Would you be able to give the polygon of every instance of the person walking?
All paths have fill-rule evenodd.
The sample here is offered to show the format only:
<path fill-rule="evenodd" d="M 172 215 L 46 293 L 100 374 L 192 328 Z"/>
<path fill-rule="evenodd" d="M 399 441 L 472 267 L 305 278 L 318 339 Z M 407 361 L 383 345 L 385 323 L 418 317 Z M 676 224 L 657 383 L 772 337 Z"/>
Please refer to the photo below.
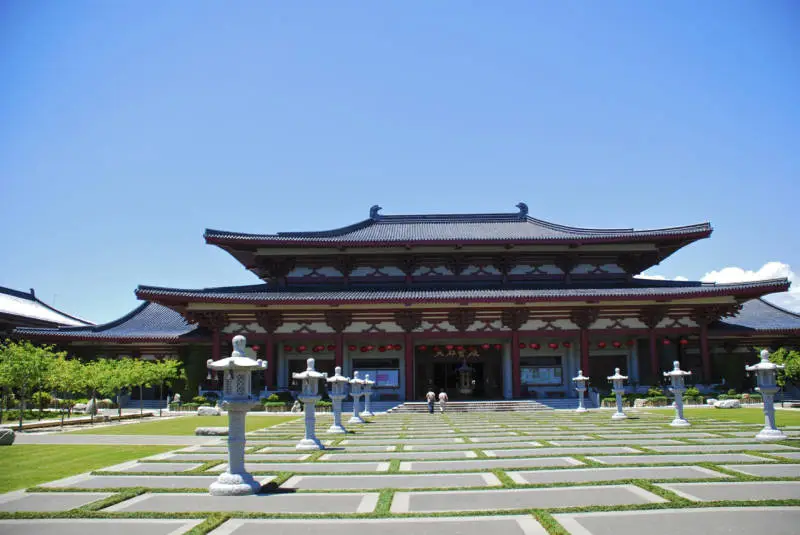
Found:
<path fill-rule="evenodd" d="M 428 407 L 428 412 L 433 415 L 434 409 L 434 403 L 436 399 L 436 394 L 431 390 L 426 394 L 426 398 Z"/>
<path fill-rule="evenodd" d="M 440 411 L 442 414 L 445 412 L 448 400 L 449 400 L 448 396 L 444 390 L 442 390 L 439 394 L 438 399 L 439 403 Z"/>

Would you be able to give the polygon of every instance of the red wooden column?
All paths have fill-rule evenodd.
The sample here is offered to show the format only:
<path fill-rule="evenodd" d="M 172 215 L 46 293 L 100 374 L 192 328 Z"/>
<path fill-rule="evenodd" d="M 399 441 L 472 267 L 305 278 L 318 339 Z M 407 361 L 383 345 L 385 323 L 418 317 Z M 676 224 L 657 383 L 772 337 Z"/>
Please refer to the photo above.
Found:
<path fill-rule="evenodd" d="M 405 393 L 406 401 L 413 401 L 414 397 L 414 348 L 411 333 L 407 332 L 404 335 L 404 340 L 405 374 Z"/>
<path fill-rule="evenodd" d="M 277 365 L 274 351 L 275 341 L 273 336 L 267 335 L 265 342 L 265 360 L 267 364 L 267 367 L 264 372 L 264 377 L 265 387 L 270 390 L 272 390 L 274 386 L 275 369 Z"/>
<path fill-rule="evenodd" d="M 216 361 L 221 359 L 220 358 L 221 343 L 220 336 L 220 328 L 212 328 L 212 360 Z"/>
<path fill-rule="evenodd" d="M 582 371 L 584 376 L 591 376 L 590 364 L 589 355 L 589 332 L 587 328 L 582 328 L 580 331 L 580 341 L 581 361 L 581 365 Z"/>
<path fill-rule="evenodd" d="M 521 393 L 521 382 L 520 359 L 520 349 L 519 332 L 515 330 L 512 332 L 511 347 L 512 383 L 512 398 L 519 398 Z"/>
<path fill-rule="evenodd" d="M 335 348 L 334 352 L 335 362 L 335 367 L 343 367 L 344 357 L 345 343 L 344 338 L 344 334 L 340 332 L 336 334 L 335 341 Z"/>
<path fill-rule="evenodd" d="M 711 383 L 712 365 L 708 341 L 708 324 L 704 322 L 700 326 L 700 344 L 703 373 L 703 378 L 705 383 Z"/>
<path fill-rule="evenodd" d="M 651 373 L 653 378 L 658 382 L 659 364 L 659 360 L 657 340 L 656 338 L 655 329 L 649 329 L 649 347 L 650 355 Z"/>

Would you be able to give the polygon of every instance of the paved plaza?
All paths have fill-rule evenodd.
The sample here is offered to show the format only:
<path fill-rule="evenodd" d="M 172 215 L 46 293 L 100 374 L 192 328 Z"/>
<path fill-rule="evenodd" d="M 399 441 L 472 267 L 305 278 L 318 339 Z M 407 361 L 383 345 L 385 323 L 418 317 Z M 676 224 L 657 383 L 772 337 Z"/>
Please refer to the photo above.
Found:
<path fill-rule="evenodd" d="M 790 441 L 762 444 L 753 438 L 761 425 L 713 420 L 714 410 L 688 428 L 670 428 L 671 411 L 631 411 L 631 419 L 611 422 L 609 410 L 578 414 L 567 411 L 518 413 L 389 414 L 375 416 L 368 424 L 351 426 L 348 435 L 326 435 L 331 416 L 319 416 L 316 432 L 326 445 L 325 451 L 296 453 L 294 446 L 303 436 L 302 419 L 249 433 L 245 466 L 265 488 L 261 495 L 238 497 L 209 495 L 206 488 L 226 466 L 225 438 L 174 437 L 173 451 L 50 482 L 32 489 L 0 495 L 0 532 L 6 534 L 53 532 L 88 535 L 107 533 L 112 525 L 115 533 L 147 533 L 282 534 L 328 532 L 338 535 L 429 533 L 470 535 L 495 530 L 507 534 L 652 535 L 692 532 L 708 534 L 767 532 L 771 535 L 795 534 L 800 523 L 800 428 L 786 428 Z M 74 443 L 78 435 L 48 434 L 48 443 Z M 159 444 L 157 438 L 116 436 L 111 443 L 125 443 L 125 439 Z"/>

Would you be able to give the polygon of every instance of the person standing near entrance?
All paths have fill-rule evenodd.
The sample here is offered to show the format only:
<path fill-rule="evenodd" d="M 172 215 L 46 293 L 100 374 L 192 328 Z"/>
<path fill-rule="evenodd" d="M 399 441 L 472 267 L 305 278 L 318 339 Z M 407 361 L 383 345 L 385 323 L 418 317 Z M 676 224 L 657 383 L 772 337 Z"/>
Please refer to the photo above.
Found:
<path fill-rule="evenodd" d="M 440 408 L 440 412 L 443 414 L 445 412 L 447 403 L 449 399 L 448 396 L 444 390 L 442 390 L 439 394 L 438 399 Z"/>
<path fill-rule="evenodd" d="M 436 394 L 431 390 L 426 394 L 426 398 L 428 406 L 428 410 L 430 414 L 433 414 L 434 410 L 434 403 L 436 399 Z"/>

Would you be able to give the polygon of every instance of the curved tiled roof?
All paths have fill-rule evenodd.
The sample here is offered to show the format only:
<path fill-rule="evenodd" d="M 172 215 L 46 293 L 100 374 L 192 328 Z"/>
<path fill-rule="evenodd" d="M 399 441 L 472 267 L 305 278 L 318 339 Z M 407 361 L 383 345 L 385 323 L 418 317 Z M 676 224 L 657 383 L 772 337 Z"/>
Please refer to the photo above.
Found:
<path fill-rule="evenodd" d="M 622 229 L 590 229 L 565 226 L 529 217 L 525 203 L 519 203 L 520 212 L 514 213 L 411 215 L 380 215 L 378 206 L 372 208 L 370 218 L 338 229 L 306 232 L 280 232 L 276 234 L 253 234 L 207 229 L 204 235 L 206 242 L 211 244 L 282 245 L 300 244 L 307 245 L 385 245 L 410 243 L 421 244 L 449 243 L 456 241 L 460 243 L 515 242 L 555 243 L 566 242 L 611 242 L 646 241 L 665 238 L 706 238 L 712 231 L 710 224 L 704 223 L 686 226 L 648 230 Z"/>
<path fill-rule="evenodd" d="M 395 287 L 312 290 L 304 289 L 275 289 L 265 284 L 250 286 L 201 289 L 183 289 L 140 286 L 135 294 L 141 299 L 227 303 L 270 304 L 338 304 L 408 302 L 444 302 L 575 301 L 591 299 L 666 299 L 723 296 L 757 297 L 769 293 L 785 291 L 789 286 L 788 279 L 782 279 L 726 284 L 674 281 L 659 281 L 635 279 L 629 283 L 601 287 L 571 286 L 545 286 L 541 285 L 509 288 L 483 287 L 473 284 L 468 287 L 443 287 L 415 288 Z"/>
<path fill-rule="evenodd" d="M 755 331 L 762 333 L 800 333 L 800 315 L 784 309 L 761 299 L 753 299 L 745 303 L 740 311 L 735 317 L 725 318 L 711 325 L 709 329 L 738 334 L 744 334 Z"/>
<path fill-rule="evenodd" d="M 122 342 L 144 342 L 148 341 L 177 342 L 196 334 L 200 327 L 189 323 L 178 313 L 169 308 L 156 303 L 146 302 L 126 315 L 112 322 L 96 326 L 84 327 L 49 329 L 41 328 L 16 328 L 14 334 L 25 337 L 95 341 Z"/>
<path fill-rule="evenodd" d="M 81 326 L 94 325 L 90 322 L 65 313 L 46 304 L 37 298 L 32 290 L 28 293 L 19 291 L 4 287 L 0 287 L 0 314 L 19 318 L 23 321 L 27 319 L 34 324 L 49 323 L 55 326 Z"/>

